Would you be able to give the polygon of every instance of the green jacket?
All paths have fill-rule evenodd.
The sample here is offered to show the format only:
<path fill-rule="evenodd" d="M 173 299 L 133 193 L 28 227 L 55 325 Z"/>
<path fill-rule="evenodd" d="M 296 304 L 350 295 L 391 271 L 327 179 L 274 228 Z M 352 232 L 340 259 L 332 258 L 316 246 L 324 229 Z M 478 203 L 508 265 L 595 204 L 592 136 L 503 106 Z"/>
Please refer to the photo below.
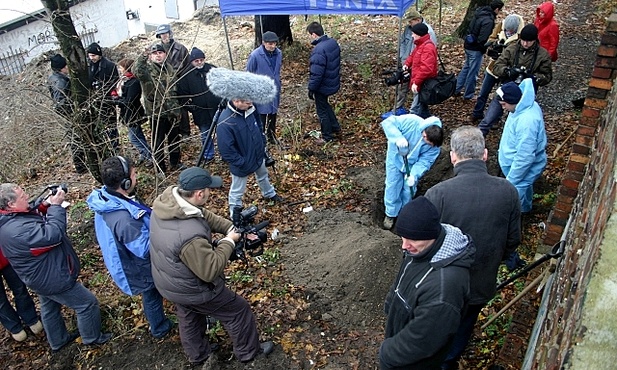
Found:
<path fill-rule="evenodd" d="M 154 117 L 164 117 L 170 120 L 179 120 L 180 114 L 180 106 L 176 96 L 176 90 L 177 80 L 176 75 L 172 67 L 166 62 L 162 65 L 148 61 L 148 56 L 140 55 L 133 67 L 133 72 L 140 82 L 144 99 L 144 105 L 147 115 Z"/>

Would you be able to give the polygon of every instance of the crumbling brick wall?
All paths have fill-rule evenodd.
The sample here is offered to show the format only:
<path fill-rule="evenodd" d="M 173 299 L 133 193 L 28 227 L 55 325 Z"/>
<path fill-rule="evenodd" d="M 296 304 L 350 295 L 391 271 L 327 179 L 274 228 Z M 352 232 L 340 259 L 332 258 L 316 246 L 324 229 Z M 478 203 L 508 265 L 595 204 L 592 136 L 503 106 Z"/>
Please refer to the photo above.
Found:
<path fill-rule="evenodd" d="M 608 19 L 606 31 L 602 37 L 579 124 L 569 158 L 566 172 L 558 191 L 556 203 L 548 221 L 543 244 L 552 245 L 559 241 L 570 215 L 572 215 L 571 227 L 567 231 L 565 253 L 557 267 L 549 295 L 546 320 L 543 322 L 532 365 L 534 369 L 556 370 L 567 364 L 570 350 L 584 333 L 584 329 L 579 324 L 585 300 L 585 292 L 591 275 L 591 271 L 598 257 L 606 223 L 612 212 L 617 190 L 617 89 L 614 85 L 617 77 L 617 13 L 613 13 Z"/>

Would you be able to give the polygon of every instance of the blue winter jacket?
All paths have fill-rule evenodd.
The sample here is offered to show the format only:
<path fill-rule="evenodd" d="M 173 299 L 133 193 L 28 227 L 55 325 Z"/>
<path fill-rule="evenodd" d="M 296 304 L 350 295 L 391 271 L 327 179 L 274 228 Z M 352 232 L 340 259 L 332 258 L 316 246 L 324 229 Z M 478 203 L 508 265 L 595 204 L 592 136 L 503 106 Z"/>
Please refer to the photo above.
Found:
<path fill-rule="evenodd" d="M 154 284 L 152 276 L 149 249 L 149 233 L 150 215 L 146 206 L 141 208 L 122 198 L 109 192 L 107 188 L 103 187 L 92 192 L 87 199 L 88 206 L 95 212 L 94 222 L 97 239 L 102 252 L 105 264 L 117 286 L 125 293 L 129 295 L 136 295 L 154 288 Z"/>
<path fill-rule="evenodd" d="M 42 295 L 52 295 L 62 293 L 72 288 L 76 282 L 80 269 L 79 260 L 66 233 L 66 210 L 58 205 L 53 205 L 48 208 L 45 216 L 34 212 L 0 213 L 0 236 L 2 251 L 21 280 L 36 293 Z"/>
<path fill-rule="evenodd" d="M 280 74 L 282 62 L 282 52 L 277 48 L 271 53 L 266 50 L 262 44 L 251 53 L 247 61 L 246 70 L 256 74 L 269 76 L 275 81 L 277 92 L 276 96 L 270 103 L 264 104 L 254 104 L 260 114 L 275 114 L 277 113 L 280 100 L 281 84 Z"/>
<path fill-rule="evenodd" d="M 308 90 L 320 93 L 328 96 L 336 93 L 340 88 L 340 47 L 336 40 L 329 38 L 326 34 L 312 41 L 315 46 L 311 53 L 309 61 L 310 67 L 310 76 L 308 84 Z"/>
<path fill-rule="evenodd" d="M 265 158 L 265 151 L 266 139 L 263 133 L 263 128 L 259 116 L 259 112 L 253 107 L 246 111 L 237 110 L 230 101 L 227 107 L 220 115 L 216 129 L 218 150 L 223 160 L 229 164 L 231 173 L 236 176 L 241 177 L 245 177 L 255 172 L 262 164 Z"/>
<path fill-rule="evenodd" d="M 535 101 L 535 94 L 532 79 L 525 79 L 519 86 L 522 91 L 522 98 L 516 106 L 515 111 L 509 114 L 505 124 L 499 146 L 498 159 L 501 167 L 510 167 L 506 177 L 515 187 L 525 180 L 526 183 L 530 178 L 536 178 L 542 173 L 547 161 L 547 156 L 545 151 L 547 140 L 542 111 L 539 105 Z M 536 173 L 529 173 L 531 171 Z"/>
<path fill-rule="evenodd" d="M 405 138 L 409 144 L 409 152 L 407 156 L 410 169 L 410 175 L 414 176 L 417 182 L 423 174 L 430 169 L 432 165 L 438 157 L 440 152 L 440 148 L 432 146 L 424 141 L 422 137 L 422 133 L 428 126 L 435 125 L 442 127 L 441 121 L 436 117 L 432 116 L 425 119 L 412 114 L 398 116 L 391 116 L 382 122 L 381 124 L 388 142 L 386 158 L 386 168 L 392 167 L 400 169 L 401 172 L 406 172 L 403 156 L 399 155 L 398 149 L 395 143 L 399 138 Z"/>

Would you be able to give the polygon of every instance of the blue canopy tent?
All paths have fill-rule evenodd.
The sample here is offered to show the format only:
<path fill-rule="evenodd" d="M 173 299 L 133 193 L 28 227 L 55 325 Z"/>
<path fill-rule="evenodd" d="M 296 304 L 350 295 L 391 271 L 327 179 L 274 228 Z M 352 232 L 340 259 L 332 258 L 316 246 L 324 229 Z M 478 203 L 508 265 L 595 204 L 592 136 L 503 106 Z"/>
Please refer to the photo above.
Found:
<path fill-rule="evenodd" d="M 228 48 L 231 66 L 233 70 L 233 61 L 225 19 L 227 16 L 237 16 L 246 15 L 253 16 L 257 14 L 264 15 L 299 14 L 303 15 L 314 14 L 361 14 L 372 15 L 376 14 L 393 15 L 397 16 L 402 19 L 405 12 L 417 0 L 264 0 L 260 1 L 250 0 L 219 0 L 219 5 L 221 12 Z M 403 23 L 399 20 L 399 31 Z"/>

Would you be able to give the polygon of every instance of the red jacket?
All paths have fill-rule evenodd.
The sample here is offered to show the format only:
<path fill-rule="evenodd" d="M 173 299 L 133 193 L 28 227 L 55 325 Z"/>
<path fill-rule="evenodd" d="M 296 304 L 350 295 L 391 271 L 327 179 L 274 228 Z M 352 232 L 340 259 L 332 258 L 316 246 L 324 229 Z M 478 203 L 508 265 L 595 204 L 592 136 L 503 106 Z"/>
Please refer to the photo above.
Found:
<path fill-rule="evenodd" d="M 414 84 L 418 86 L 418 91 L 420 91 L 422 85 L 425 80 L 436 77 L 438 73 L 438 60 L 436 47 L 430 39 L 430 35 L 427 34 L 414 41 L 415 48 L 406 60 L 405 64 L 411 71 L 410 87 Z"/>
<path fill-rule="evenodd" d="M 548 51 L 552 61 L 555 62 L 558 58 L 557 50 L 559 42 L 559 26 L 554 19 L 554 5 L 551 1 L 547 1 L 538 6 L 536 10 L 536 18 L 534 24 L 538 29 L 538 37 L 540 45 Z M 543 18 L 539 18 L 540 11 L 543 11 L 545 15 Z"/>

